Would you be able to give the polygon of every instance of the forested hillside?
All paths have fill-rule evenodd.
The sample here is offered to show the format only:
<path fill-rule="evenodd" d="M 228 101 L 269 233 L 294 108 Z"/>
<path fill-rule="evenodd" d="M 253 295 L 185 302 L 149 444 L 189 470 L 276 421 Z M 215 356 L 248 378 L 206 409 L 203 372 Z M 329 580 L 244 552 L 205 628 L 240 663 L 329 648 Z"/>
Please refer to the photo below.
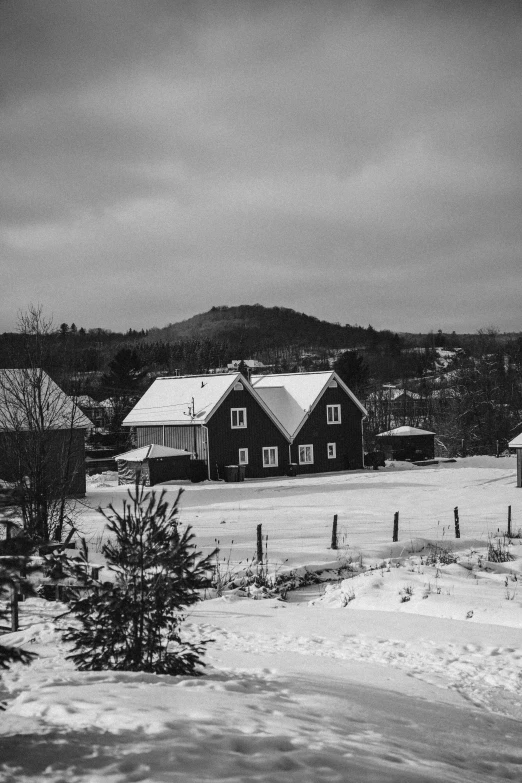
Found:
<path fill-rule="evenodd" d="M 236 307 L 215 307 L 190 319 L 158 329 L 114 333 L 103 329 L 87 329 L 64 323 L 57 327 L 39 316 L 46 329 L 38 336 L 20 332 L 0 334 L 0 367 L 25 366 L 30 359 L 34 340 L 40 340 L 44 367 L 68 394 L 90 396 L 95 400 L 111 399 L 115 413 L 112 427 L 116 431 L 127 410 L 158 375 L 222 372 L 232 360 L 258 359 L 273 372 L 295 372 L 335 368 L 368 408 L 369 416 L 364 429 L 369 436 L 392 426 L 407 424 L 437 430 L 450 452 L 460 449 L 481 453 L 494 450 L 508 441 L 522 425 L 522 335 L 497 333 L 494 329 L 484 329 L 473 335 L 438 333 L 398 335 L 390 331 L 357 326 L 335 324 L 286 308 L 245 305 Z"/>
<path fill-rule="evenodd" d="M 161 341 L 172 342 L 197 339 L 223 342 L 233 345 L 237 350 L 255 352 L 287 346 L 334 348 L 354 348 L 367 344 L 398 342 L 397 336 L 388 331 L 376 332 L 371 326 L 367 328 L 328 322 L 288 308 L 276 307 L 268 308 L 256 303 L 256 305 L 226 306 L 212 307 L 210 311 L 196 315 L 189 319 L 163 328 L 149 330 L 147 341 Z"/>

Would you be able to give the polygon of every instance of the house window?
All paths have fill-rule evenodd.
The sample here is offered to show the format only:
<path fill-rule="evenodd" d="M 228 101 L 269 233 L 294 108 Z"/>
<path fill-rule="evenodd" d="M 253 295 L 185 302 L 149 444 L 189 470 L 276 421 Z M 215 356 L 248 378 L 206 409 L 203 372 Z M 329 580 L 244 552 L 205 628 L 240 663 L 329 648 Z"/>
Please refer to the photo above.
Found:
<path fill-rule="evenodd" d="M 231 408 L 231 426 L 233 429 L 242 428 L 246 428 L 247 424 L 247 413 L 246 408 Z"/>
<path fill-rule="evenodd" d="M 332 459 L 336 458 L 336 443 L 328 443 L 327 446 L 327 455 L 328 459 Z"/>
<path fill-rule="evenodd" d="M 248 465 L 248 449 L 246 448 L 243 448 L 239 449 L 239 454 L 238 461 L 239 465 Z"/>
<path fill-rule="evenodd" d="M 341 423 L 341 404 L 336 404 L 334 405 L 327 405 L 327 424 L 334 424 Z"/>
<path fill-rule="evenodd" d="M 263 467 L 278 467 L 278 447 L 263 447 L 262 451 L 263 463 Z"/>
<path fill-rule="evenodd" d="M 313 445 L 300 445 L 299 448 L 299 464 L 313 464 Z"/>

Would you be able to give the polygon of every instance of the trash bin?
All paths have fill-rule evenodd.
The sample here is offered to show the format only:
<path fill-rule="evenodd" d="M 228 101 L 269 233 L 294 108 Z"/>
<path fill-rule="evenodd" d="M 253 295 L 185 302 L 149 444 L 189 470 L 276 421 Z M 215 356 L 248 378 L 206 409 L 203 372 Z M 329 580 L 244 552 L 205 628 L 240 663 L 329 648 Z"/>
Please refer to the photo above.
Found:
<path fill-rule="evenodd" d="M 238 468 L 238 481 L 241 482 L 245 480 L 245 476 L 246 466 L 244 465 L 239 465 Z"/>
<path fill-rule="evenodd" d="M 208 478 L 208 471 L 206 462 L 203 460 L 190 460 L 189 464 L 188 473 L 188 477 L 192 483 L 198 483 L 204 481 Z"/>
<path fill-rule="evenodd" d="M 297 463 L 289 463 L 287 471 L 287 475 L 290 476 L 296 476 L 297 474 Z"/>
<path fill-rule="evenodd" d="M 229 465 L 224 467 L 225 475 L 225 482 L 236 482 L 240 479 L 238 478 L 239 472 L 239 465 Z"/>

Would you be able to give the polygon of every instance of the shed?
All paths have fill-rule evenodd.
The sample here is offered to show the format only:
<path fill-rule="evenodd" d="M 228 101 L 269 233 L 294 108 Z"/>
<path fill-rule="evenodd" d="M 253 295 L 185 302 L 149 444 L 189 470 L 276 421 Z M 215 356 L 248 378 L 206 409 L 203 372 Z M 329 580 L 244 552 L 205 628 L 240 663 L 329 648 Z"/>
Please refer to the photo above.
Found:
<path fill-rule="evenodd" d="M 409 426 L 403 426 L 381 433 L 377 435 L 380 441 L 382 450 L 388 459 L 405 460 L 415 460 L 434 459 L 435 451 L 435 433 L 433 432 Z"/>
<path fill-rule="evenodd" d="M 118 485 L 134 483 L 139 475 L 139 480 L 147 486 L 151 486 L 171 480 L 189 479 L 190 475 L 190 465 L 191 455 L 188 451 L 154 444 L 150 444 L 118 455 L 114 458 L 117 462 L 118 472 Z"/>
<path fill-rule="evenodd" d="M 75 400 L 66 395 L 63 391 L 42 368 L 28 368 L 0 369 L 0 478 L 19 484 L 25 475 L 36 487 L 43 477 L 50 495 L 74 497 L 84 497 L 86 492 L 85 440 L 87 431 L 93 429 L 93 423 L 82 413 Z"/>
<path fill-rule="evenodd" d="M 522 433 L 521 433 L 508 443 L 508 447 L 515 450 L 517 455 L 517 487 L 522 489 Z"/>

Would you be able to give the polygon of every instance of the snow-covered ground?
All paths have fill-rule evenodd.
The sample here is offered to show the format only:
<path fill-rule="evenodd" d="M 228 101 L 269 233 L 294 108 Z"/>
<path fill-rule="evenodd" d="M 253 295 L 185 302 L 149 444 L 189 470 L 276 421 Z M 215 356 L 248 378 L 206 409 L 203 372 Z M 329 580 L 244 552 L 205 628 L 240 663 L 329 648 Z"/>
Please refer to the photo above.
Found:
<path fill-rule="evenodd" d="M 0 714 L 0 781 L 96 782 L 145 781 L 352 781 L 465 781 L 522 780 L 522 538 L 506 542 L 497 533 L 506 529 L 508 505 L 512 506 L 512 528 L 522 527 L 522 490 L 515 488 L 515 459 L 472 458 L 431 467 L 371 471 L 229 485 L 188 485 L 182 498 L 181 519 L 192 525 L 202 548 L 220 541 L 222 567 L 237 572 L 254 553 L 256 524 L 262 522 L 271 569 L 278 574 L 345 567 L 336 579 L 307 587 L 281 599 L 252 600 L 232 591 L 197 605 L 186 622 L 186 633 L 211 636 L 205 676 L 193 679 L 126 673 L 74 671 L 60 634 L 65 606 L 32 599 L 21 605 L 21 632 L 5 637 L 40 654 L 31 667 L 15 667 L 3 677 L 5 711 Z M 88 500 L 91 506 L 119 503 L 126 493 L 109 473 L 90 481 Z M 82 523 L 96 561 L 103 536 L 103 518 L 85 508 Z M 496 542 L 514 558 L 504 562 L 488 562 L 487 542 Z M 340 549 L 329 549 L 333 514 L 338 515 Z M 458 506 L 462 539 L 454 539 L 453 507 Z M 398 543 L 391 544 L 394 511 L 400 511 Z"/>

